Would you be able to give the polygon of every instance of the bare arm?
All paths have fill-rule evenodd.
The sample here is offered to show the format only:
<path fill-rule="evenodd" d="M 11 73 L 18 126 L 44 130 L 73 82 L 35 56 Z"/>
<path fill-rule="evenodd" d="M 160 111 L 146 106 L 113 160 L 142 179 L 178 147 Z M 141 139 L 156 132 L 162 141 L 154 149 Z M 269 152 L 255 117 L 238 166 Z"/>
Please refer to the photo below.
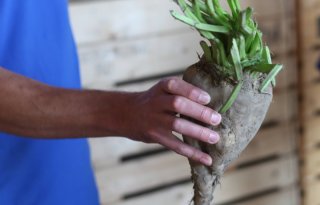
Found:
<path fill-rule="evenodd" d="M 0 67 L 0 130 L 10 133 L 35 138 L 74 138 L 88 136 L 92 137 L 109 136 L 123 136 L 135 140 L 151 143 L 158 143 L 180 154 L 206 164 L 211 164 L 211 158 L 206 154 L 185 144 L 172 135 L 172 130 L 209 143 L 216 143 L 219 138 L 216 133 L 206 128 L 180 118 L 175 117 L 177 112 L 208 124 L 218 125 L 222 117 L 214 111 L 204 106 L 210 99 L 203 91 L 177 78 L 164 79 L 148 91 L 136 93 L 129 93 L 98 91 L 83 91 L 51 87 L 10 72 Z"/>

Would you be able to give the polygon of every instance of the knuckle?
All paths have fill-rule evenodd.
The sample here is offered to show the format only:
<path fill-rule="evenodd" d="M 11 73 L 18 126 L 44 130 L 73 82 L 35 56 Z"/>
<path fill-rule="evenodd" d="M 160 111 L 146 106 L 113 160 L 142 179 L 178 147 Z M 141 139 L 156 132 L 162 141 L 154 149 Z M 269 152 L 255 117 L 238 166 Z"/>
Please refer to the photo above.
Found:
<path fill-rule="evenodd" d="M 174 111 L 178 111 L 182 110 L 185 106 L 185 102 L 183 98 L 179 96 L 175 96 L 172 100 L 172 107 Z"/>
<path fill-rule="evenodd" d="M 191 158 L 192 158 L 193 154 L 193 151 L 189 148 L 187 146 L 181 145 L 177 147 L 177 153 L 178 153 L 186 157 Z"/>
<path fill-rule="evenodd" d="M 177 83 L 177 79 L 173 77 L 169 78 L 167 78 L 161 81 L 162 85 L 163 88 L 169 92 L 173 91 L 175 88 Z"/>
<path fill-rule="evenodd" d="M 179 131 L 181 131 L 182 127 L 181 122 L 182 121 L 177 118 L 176 118 L 172 121 L 172 127 L 171 125 L 172 129 L 172 130 Z"/>
<path fill-rule="evenodd" d="M 167 83 L 166 84 L 167 80 L 168 79 L 163 79 L 159 81 L 161 82 L 157 83 L 161 86 L 160 87 L 164 89 L 165 88 Z"/>
<path fill-rule="evenodd" d="M 196 150 L 190 158 L 195 161 L 199 161 L 200 157 L 197 151 Z"/>
<path fill-rule="evenodd" d="M 209 118 L 211 112 L 208 108 L 204 107 L 203 107 L 200 115 L 200 119 L 201 121 L 205 121 L 205 122 L 209 120 L 210 116 Z"/>
<path fill-rule="evenodd" d="M 198 90 L 194 88 L 191 88 L 188 93 L 188 97 L 189 99 L 198 100 L 200 98 L 200 94 Z"/>
<path fill-rule="evenodd" d="M 155 129 L 151 128 L 150 128 L 146 130 L 145 135 L 149 137 L 151 139 L 155 139 L 157 135 L 156 133 L 157 133 Z"/>
<path fill-rule="evenodd" d="M 179 154 L 184 155 L 185 155 L 185 148 L 181 145 L 177 146 L 173 149 Z"/>
<path fill-rule="evenodd" d="M 200 139 L 200 140 L 205 141 L 207 141 L 209 137 L 209 133 L 210 134 L 207 130 L 206 128 L 202 127 L 199 129 L 198 135 Z"/>
<path fill-rule="evenodd" d="M 198 156 L 197 152 L 198 151 L 196 151 L 192 149 L 191 149 L 188 157 L 193 160 L 197 160 L 198 159 L 197 154 Z"/>

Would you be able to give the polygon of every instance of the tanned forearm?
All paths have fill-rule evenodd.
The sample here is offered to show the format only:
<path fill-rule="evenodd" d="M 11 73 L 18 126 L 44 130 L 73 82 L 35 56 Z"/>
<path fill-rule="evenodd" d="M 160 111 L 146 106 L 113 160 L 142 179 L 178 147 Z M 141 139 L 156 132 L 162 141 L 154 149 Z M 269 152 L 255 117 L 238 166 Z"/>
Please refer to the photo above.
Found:
<path fill-rule="evenodd" d="M 209 155 L 182 142 L 173 135 L 172 131 L 209 143 L 214 144 L 219 140 L 219 135 L 210 129 L 188 120 L 176 117 L 178 113 L 203 123 L 217 126 L 221 120 L 221 116 L 213 110 L 205 106 L 211 100 L 208 94 L 196 87 L 178 78 L 168 78 L 161 81 L 147 91 L 136 93 L 122 93 L 118 92 L 74 90 L 52 87 L 13 73 L 0 67 L 0 131 L 6 132 L 26 137 L 52 139 L 109 136 L 122 136 L 134 140 L 150 143 L 158 143 L 184 156 L 210 166 L 212 161 Z"/>
<path fill-rule="evenodd" d="M 135 95 L 134 93 L 122 93 L 98 91 L 86 91 L 56 88 L 48 86 L 0 68 L 0 130 L 19 135 L 39 138 L 66 138 L 90 136 L 124 135 L 126 130 L 123 126 L 124 119 L 126 115 L 126 103 L 132 101 Z"/>

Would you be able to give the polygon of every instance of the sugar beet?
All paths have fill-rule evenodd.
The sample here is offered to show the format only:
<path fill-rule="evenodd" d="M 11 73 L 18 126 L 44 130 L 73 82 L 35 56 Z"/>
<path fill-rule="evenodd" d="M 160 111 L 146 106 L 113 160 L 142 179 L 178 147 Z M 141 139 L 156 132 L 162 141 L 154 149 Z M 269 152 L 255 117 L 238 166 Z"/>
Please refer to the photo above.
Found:
<path fill-rule="evenodd" d="M 226 113 L 222 114 L 222 121 L 219 127 L 209 127 L 220 134 L 221 138 L 218 144 L 214 145 L 209 144 L 190 138 L 184 136 L 184 141 L 189 144 L 202 150 L 210 155 L 213 159 L 213 163 L 211 167 L 207 167 L 203 165 L 194 162 L 190 160 L 189 162 L 191 166 L 192 174 L 192 179 L 194 183 L 194 205 L 213 205 L 213 193 L 219 181 L 225 170 L 232 161 L 236 159 L 254 137 L 259 129 L 265 117 L 272 99 L 272 89 L 271 85 L 264 93 L 259 92 L 261 80 L 254 78 L 247 74 L 244 75 L 244 83 L 237 98 L 232 106 Z M 213 74 L 210 74 L 210 65 L 205 66 L 204 64 L 198 63 L 187 69 L 184 75 L 184 80 L 203 89 L 211 95 L 212 100 L 208 106 L 216 110 L 220 108 L 230 95 L 233 87 L 222 80 L 215 78 Z"/>

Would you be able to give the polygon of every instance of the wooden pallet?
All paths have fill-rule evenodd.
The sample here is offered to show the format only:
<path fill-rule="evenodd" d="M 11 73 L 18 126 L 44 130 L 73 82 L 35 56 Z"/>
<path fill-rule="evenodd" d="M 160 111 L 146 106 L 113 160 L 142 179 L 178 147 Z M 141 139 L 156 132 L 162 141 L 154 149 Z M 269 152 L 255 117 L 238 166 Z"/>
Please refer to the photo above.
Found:
<path fill-rule="evenodd" d="M 302 136 L 302 146 L 301 153 L 303 162 L 302 173 L 302 183 L 304 196 L 303 201 L 303 205 L 316 205 L 320 204 L 320 199 L 319 195 L 320 189 L 320 94 L 320 72 L 318 63 L 320 59 L 320 2 L 316 0 L 309 0 L 305 1 L 297 1 L 300 5 L 299 15 L 300 17 L 300 28 L 299 32 L 300 38 L 299 49 L 300 51 L 299 56 L 301 67 L 299 72 L 301 89 L 301 113 L 300 117 L 302 120 L 301 124 Z"/>
<path fill-rule="evenodd" d="M 83 87 L 91 89 L 97 89 L 127 91 L 141 91 L 149 88 L 165 76 L 180 76 L 185 68 L 198 60 L 196 51 L 200 52 L 199 35 L 188 27 L 172 19 L 169 13 L 170 8 L 178 10 L 176 5 L 170 1 L 154 0 L 128 0 L 114 1 L 103 0 L 99 1 L 84 1 L 72 3 L 70 13 L 79 50 Z M 293 0 L 280 0 L 260 1 L 248 0 L 245 4 L 254 6 L 261 27 L 266 35 L 265 39 L 269 42 L 277 61 L 285 64 L 286 69 L 278 78 L 278 86 L 275 92 L 274 100 L 263 127 L 249 147 L 231 167 L 223 179 L 221 189 L 217 190 L 217 197 L 216 202 L 221 205 L 225 204 L 258 205 L 299 205 L 299 189 L 296 185 L 298 176 L 296 147 L 296 103 L 297 95 L 294 89 L 296 85 L 296 58 L 295 27 Z M 187 205 L 192 196 L 192 185 L 190 181 L 190 170 L 186 159 L 171 152 L 158 145 L 149 145 L 132 141 L 119 137 L 111 137 L 90 140 L 93 166 L 94 166 L 102 204 L 125 205 L 164 204 L 171 205 Z"/>

